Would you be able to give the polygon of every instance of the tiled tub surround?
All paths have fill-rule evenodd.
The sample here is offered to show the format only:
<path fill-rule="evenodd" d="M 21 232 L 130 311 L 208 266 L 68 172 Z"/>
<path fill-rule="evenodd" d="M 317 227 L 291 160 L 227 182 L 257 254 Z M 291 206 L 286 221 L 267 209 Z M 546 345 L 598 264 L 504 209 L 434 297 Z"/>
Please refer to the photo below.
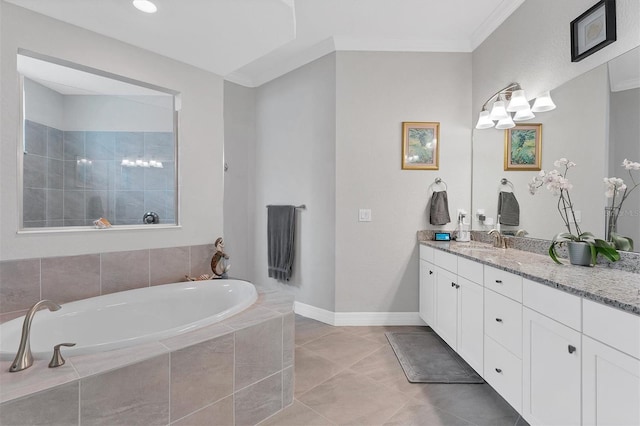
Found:
<path fill-rule="evenodd" d="M 175 162 L 173 134 L 169 132 L 131 132 L 63 131 L 31 121 L 25 120 L 25 135 L 23 216 L 25 228 L 72 226 L 91 226 L 95 219 L 105 217 L 114 225 L 141 224 L 144 213 L 151 210 L 159 214 L 160 223 L 175 223 L 175 209 L 174 166 Z M 122 159 L 133 161 L 139 159 L 161 161 L 163 168 L 121 166 Z"/>
<path fill-rule="evenodd" d="M 640 316 L 640 274 L 633 273 L 598 265 L 594 267 L 588 267 L 568 265 L 557 265 L 548 256 L 515 249 L 497 249 L 488 244 L 477 242 L 455 242 L 445 243 L 433 241 L 419 241 L 422 243 L 456 255 L 507 271 L 539 283 L 629 312 Z"/>
<path fill-rule="evenodd" d="M 198 276 L 206 273 L 211 274 L 210 261 L 216 249 L 212 244 L 203 245 L 102 253 L 60 257 L 38 258 L 4 261 L 0 261 L 0 323 L 25 314 L 30 307 L 41 299 L 50 299 L 58 304 L 121 291 L 163 284 L 185 281 L 185 275 Z"/>
<path fill-rule="evenodd" d="M 293 402 L 293 376 L 294 328 L 293 297 L 277 290 L 258 288 L 260 298 L 252 307 L 222 322 L 164 340 L 126 349 L 83 356 L 69 356 L 65 365 L 55 369 L 47 368 L 48 360 L 37 360 L 31 368 L 18 373 L 8 373 L 9 361 L 0 361 L 0 425 L 33 424 L 70 424 L 185 425 L 190 424 L 253 425 L 281 410 Z"/>

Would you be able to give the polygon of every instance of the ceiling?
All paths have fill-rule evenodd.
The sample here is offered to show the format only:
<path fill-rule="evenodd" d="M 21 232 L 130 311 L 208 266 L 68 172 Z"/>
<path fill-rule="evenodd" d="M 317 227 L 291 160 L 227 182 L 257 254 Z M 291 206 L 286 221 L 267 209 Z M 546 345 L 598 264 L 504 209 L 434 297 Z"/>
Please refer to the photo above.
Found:
<path fill-rule="evenodd" d="M 130 0 L 7 0 L 5 1 L 218 74 L 231 81 L 251 87 L 258 86 L 317 58 L 335 50 L 367 51 L 464 52 L 471 52 L 526 0 L 178 0 L 153 0 L 159 11 L 154 14 L 145 14 L 133 8 Z"/>

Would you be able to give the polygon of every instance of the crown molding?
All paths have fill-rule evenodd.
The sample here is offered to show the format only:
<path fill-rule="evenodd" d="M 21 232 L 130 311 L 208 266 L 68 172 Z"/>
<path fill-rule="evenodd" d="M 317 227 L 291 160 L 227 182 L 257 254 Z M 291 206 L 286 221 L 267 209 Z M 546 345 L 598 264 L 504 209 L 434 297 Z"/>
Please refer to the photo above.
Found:
<path fill-rule="evenodd" d="M 471 45 L 468 40 L 447 40 L 395 39 L 382 39 L 364 38 L 360 39 L 340 36 L 335 36 L 334 40 L 336 51 L 376 51 L 399 52 L 472 52 Z"/>
<path fill-rule="evenodd" d="M 471 52 L 479 46 L 518 8 L 523 4 L 525 0 L 503 0 L 501 4 L 497 7 L 494 10 L 482 24 L 472 33 L 470 41 L 471 47 Z"/>

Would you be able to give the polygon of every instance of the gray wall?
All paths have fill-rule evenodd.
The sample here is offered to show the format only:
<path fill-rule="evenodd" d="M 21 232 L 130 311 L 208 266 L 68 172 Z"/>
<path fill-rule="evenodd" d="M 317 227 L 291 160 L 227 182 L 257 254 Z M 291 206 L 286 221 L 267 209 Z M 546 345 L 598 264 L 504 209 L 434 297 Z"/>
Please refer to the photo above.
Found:
<path fill-rule="evenodd" d="M 256 110 L 255 185 L 256 189 L 255 206 L 255 229 L 253 239 L 255 250 L 255 282 L 275 284 L 275 280 L 268 278 L 267 267 L 266 238 L 267 210 L 265 206 L 271 204 L 305 204 L 308 208 L 297 212 L 296 257 L 293 276 L 290 282 L 280 285 L 293 291 L 297 301 L 334 312 L 335 300 L 335 278 L 336 154 L 336 54 L 330 54 L 259 87 L 256 93 Z"/>
<path fill-rule="evenodd" d="M 223 161 L 223 79 L 216 75 L 144 50 L 23 9 L 3 2 L 0 20 L 0 69 L 2 82 L 0 92 L 4 110 L 0 120 L 0 178 L 2 185 L 0 196 L 2 215 L 0 222 L 0 260 L 130 250 L 211 243 L 217 235 L 222 235 Z M 16 58 L 18 47 L 176 90 L 182 94 L 179 136 L 179 158 L 183 166 L 179 172 L 180 179 L 181 227 L 119 231 L 74 231 L 58 233 L 18 233 L 17 152 L 18 133 L 20 128 L 19 111 L 19 93 Z"/>
<path fill-rule="evenodd" d="M 640 88 L 611 93 L 611 118 L 610 161 L 608 177 L 618 177 L 623 179 L 630 189 L 633 185 L 628 172 L 621 165 L 624 159 L 636 162 L 640 161 L 640 124 L 638 120 L 640 116 Z M 635 244 L 634 251 L 640 251 L 640 188 L 636 188 L 625 201 L 618 222 L 618 233 L 632 238 Z M 635 181 L 640 183 L 640 172 L 632 171 Z"/>
<path fill-rule="evenodd" d="M 256 138 L 256 116 L 255 89 L 248 88 L 225 81 L 224 88 L 224 121 L 225 131 L 224 158 L 228 168 L 224 175 L 224 228 L 225 250 L 230 256 L 231 269 L 230 276 L 236 277 L 252 281 L 254 277 L 254 256 L 255 248 L 254 231 L 255 199 L 255 160 Z"/>
<path fill-rule="evenodd" d="M 471 126 L 468 118 L 471 114 L 471 55 L 467 53 L 420 53 L 338 52 L 337 56 L 336 149 L 336 312 L 416 312 L 418 308 L 418 246 L 416 242 L 416 230 L 430 228 L 426 211 L 430 195 L 429 186 L 440 176 L 447 184 L 451 223 L 438 228 L 455 229 L 456 208 L 470 209 L 470 152 Z M 436 171 L 401 170 L 402 121 L 440 121 L 440 169 Z M 372 208 L 372 222 L 358 222 L 358 208 Z"/>

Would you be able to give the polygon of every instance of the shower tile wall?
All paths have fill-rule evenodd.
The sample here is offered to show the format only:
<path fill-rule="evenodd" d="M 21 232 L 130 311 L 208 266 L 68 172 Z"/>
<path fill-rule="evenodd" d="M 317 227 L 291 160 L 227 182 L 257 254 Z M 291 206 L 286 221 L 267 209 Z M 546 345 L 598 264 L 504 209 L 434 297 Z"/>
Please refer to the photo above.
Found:
<path fill-rule="evenodd" d="M 160 223 L 175 223 L 174 158 L 173 134 L 169 132 L 121 132 L 63 131 L 25 119 L 24 191 L 23 204 L 24 227 L 65 226 L 90 226 L 94 220 L 103 216 L 116 225 L 141 224 L 144 213 L 150 211 L 156 212 L 160 218 Z M 164 168 L 120 166 L 123 159 L 134 161 L 138 159 L 161 161 Z"/>

